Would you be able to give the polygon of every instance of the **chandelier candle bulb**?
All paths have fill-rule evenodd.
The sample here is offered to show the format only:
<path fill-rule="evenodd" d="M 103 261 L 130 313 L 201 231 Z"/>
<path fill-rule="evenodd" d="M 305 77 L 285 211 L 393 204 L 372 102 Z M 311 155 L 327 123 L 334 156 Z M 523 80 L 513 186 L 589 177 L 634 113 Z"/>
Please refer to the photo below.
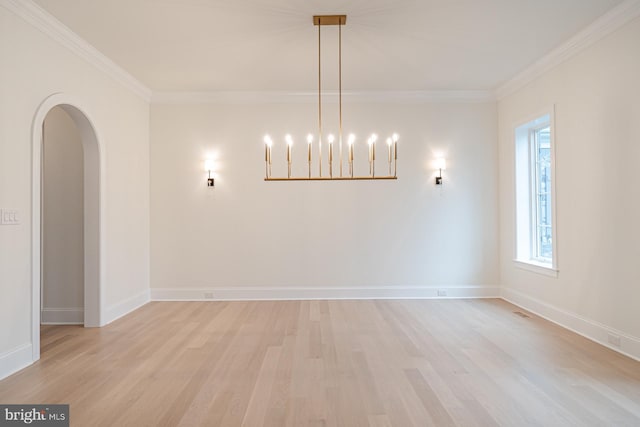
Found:
<path fill-rule="evenodd" d="M 266 157 L 267 161 L 271 166 L 272 161 L 271 154 L 272 142 L 271 138 L 267 135 L 265 138 L 266 150 Z"/>
<path fill-rule="evenodd" d="M 374 162 L 376 159 L 376 143 L 375 138 L 372 142 L 372 158 Z"/>
<path fill-rule="evenodd" d="M 371 136 L 368 140 L 369 152 L 369 167 L 370 165 L 369 174 L 372 175 L 373 175 L 373 140 Z"/>
<path fill-rule="evenodd" d="M 395 141 L 394 144 L 394 177 L 397 177 L 397 141 Z"/>
<path fill-rule="evenodd" d="M 350 134 L 348 138 L 348 155 L 349 173 L 352 178 L 353 176 L 353 160 L 354 146 L 355 136 L 354 134 Z"/>
<path fill-rule="evenodd" d="M 349 141 L 349 155 L 348 153 L 349 158 L 349 162 L 352 163 L 354 159 L 354 142 L 351 138 Z"/>
<path fill-rule="evenodd" d="M 312 156 L 312 146 L 313 138 L 312 134 L 308 134 L 307 136 L 308 148 L 308 174 L 309 178 L 311 178 L 311 174 Z"/>
<path fill-rule="evenodd" d="M 329 173 L 330 177 L 333 177 L 332 164 L 333 166 L 333 150 L 334 136 L 331 134 L 328 135 L 329 151 Z"/>
<path fill-rule="evenodd" d="M 265 135 L 264 139 L 265 145 L 265 154 L 266 172 L 266 176 L 268 179 L 271 175 L 271 151 L 272 141 L 269 135 Z"/>
<path fill-rule="evenodd" d="M 372 160 L 373 158 L 372 167 L 372 176 L 375 176 L 375 166 L 376 154 L 376 150 L 375 139 L 373 139 L 372 146 Z"/>
<path fill-rule="evenodd" d="M 287 162 L 290 163 L 291 163 L 291 152 L 293 141 L 291 135 L 286 135 L 285 139 L 287 144 Z"/>
<path fill-rule="evenodd" d="M 394 159 L 397 160 L 397 143 L 399 139 L 399 135 L 396 133 L 395 132 L 392 136 L 393 143 Z"/>
<path fill-rule="evenodd" d="M 292 162 L 291 153 L 293 141 L 291 135 L 287 134 L 285 138 L 287 145 L 287 153 L 288 173 L 288 178 L 292 177 L 291 176 L 291 160 Z"/>
<path fill-rule="evenodd" d="M 392 145 L 393 143 L 392 138 L 387 138 L 388 152 L 388 159 L 389 175 L 391 175 L 392 169 Z"/>
<path fill-rule="evenodd" d="M 329 149 L 329 159 L 330 165 L 333 160 L 333 148 L 334 136 L 330 134 L 328 137 Z"/>
<path fill-rule="evenodd" d="M 328 135 L 329 151 L 329 171 L 330 177 L 333 177 L 332 167 L 333 159 L 333 148 L 334 136 L 331 134 Z"/>
<path fill-rule="evenodd" d="M 340 177 L 344 176 L 343 175 L 343 159 L 342 140 L 342 132 L 339 137 L 339 159 Z"/>
<path fill-rule="evenodd" d="M 322 177 L 322 138 L 320 133 L 319 138 L 318 144 L 319 156 L 319 177 Z"/>
<path fill-rule="evenodd" d="M 269 144 L 270 138 L 267 134 L 264 138 L 265 146 L 265 160 L 268 164 L 269 158 Z"/>

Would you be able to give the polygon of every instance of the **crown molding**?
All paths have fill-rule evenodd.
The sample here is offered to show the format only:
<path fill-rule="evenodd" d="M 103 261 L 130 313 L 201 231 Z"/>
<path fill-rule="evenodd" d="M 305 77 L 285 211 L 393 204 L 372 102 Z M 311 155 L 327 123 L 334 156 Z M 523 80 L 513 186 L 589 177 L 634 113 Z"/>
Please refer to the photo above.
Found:
<path fill-rule="evenodd" d="M 318 103 L 318 92 L 268 92 L 230 91 L 190 92 L 163 92 L 153 92 L 151 102 L 155 104 L 283 104 L 299 104 Z M 343 103 L 411 103 L 415 104 L 426 103 L 481 103 L 494 102 L 495 98 L 492 91 L 476 90 L 474 91 L 356 91 L 342 92 Z M 332 91 L 323 92 L 322 103 L 331 104 L 338 104 L 338 92 Z"/>
<path fill-rule="evenodd" d="M 110 77 L 148 102 L 151 100 L 152 91 L 147 87 L 67 27 L 31 0 L 0 0 L 0 5 L 12 12 L 37 29 L 62 45 Z"/>
<path fill-rule="evenodd" d="M 623 26 L 640 15 L 640 0 L 626 0 L 597 19 L 587 27 L 553 50 L 495 90 L 495 99 L 500 100 L 522 88 L 540 76 Z"/>

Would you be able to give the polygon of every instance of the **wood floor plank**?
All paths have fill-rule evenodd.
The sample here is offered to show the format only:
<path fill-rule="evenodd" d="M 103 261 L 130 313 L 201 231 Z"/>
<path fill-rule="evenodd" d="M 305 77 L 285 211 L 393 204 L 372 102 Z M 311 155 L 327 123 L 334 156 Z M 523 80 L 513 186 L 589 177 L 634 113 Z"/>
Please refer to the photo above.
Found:
<path fill-rule="evenodd" d="M 103 328 L 46 325 L 41 328 L 41 361 L 0 382 L 0 403 L 70 403 L 72 426 L 364 426 L 444 426 L 597 425 L 640 426 L 640 363 L 628 358 L 501 300 L 420 300 L 352 301 L 176 302 L 153 302 Z"/>

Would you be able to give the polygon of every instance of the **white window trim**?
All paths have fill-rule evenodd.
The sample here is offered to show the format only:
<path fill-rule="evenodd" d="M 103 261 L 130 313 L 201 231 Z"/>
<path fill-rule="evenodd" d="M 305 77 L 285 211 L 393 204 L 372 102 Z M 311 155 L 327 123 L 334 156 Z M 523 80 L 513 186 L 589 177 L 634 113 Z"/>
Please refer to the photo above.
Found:
<path fill-rule="evenodd" d="M 551 277 L 557 278 L 559 273 L 558 269 L 554 268 L 548 264 L 538 263 L 533 260 L 520 260 L 514 258 L 513 262 L 515 266 L 520 269 L 539 274 Z"/>
<path fill-rule="evenodd" d="M 515 267 L 528 271 L 552 277 L 558 277 L 559 270 L 558 263 L 559 255 L 557 249 L 557 243 L 558 225 L 556 212 L 557 208 L 556 194 L 557 190 L 556 183 L 556 155 L 557 139 L 555 127 L 555 104 L 517 122 L 512 127 L 512 137 L 515 137 L 517 129 L 543 116 L 549 116 L 549 123 L 551 135 L 551 192 L 552 214 L 552 251 L 553 253 L 551 263 L 545 263 L 532 259 L 518 258 L 518 233 L 517 202 L 518 198 L 517 189 L 514 178 L 514 206 L 513 213 L 514 235 L 514 253 L 513 262 Z M 513 167 L 515 178 L 518 173 L 516 149 L 514 148 Z"/>

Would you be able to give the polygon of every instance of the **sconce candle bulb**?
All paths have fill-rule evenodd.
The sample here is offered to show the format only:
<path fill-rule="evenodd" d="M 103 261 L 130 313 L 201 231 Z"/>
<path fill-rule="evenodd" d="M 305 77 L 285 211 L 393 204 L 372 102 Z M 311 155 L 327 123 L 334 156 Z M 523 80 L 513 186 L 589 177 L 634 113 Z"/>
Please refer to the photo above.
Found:
<path fill-rule="evenodd" d="M 211 177 L 211 173 L 214 168 L 214 164 L 213 159 L 206 159 L 204 163 L 204 168 L 206 169 L 204 170 L 208 172 L 207 186 L 209 187 L 213 187 L 214 185 L 214 178 Z"/>
<path fill-rule="evenodd" d="M 442 171 L 446 169 L 446 159 L 444 158 L 438 158 L 436 161 L 436 165 L 439 170 L 439 174 L 435 179 L 436 186 L 437 185 L 442 185 L 443 182 Z"/>

